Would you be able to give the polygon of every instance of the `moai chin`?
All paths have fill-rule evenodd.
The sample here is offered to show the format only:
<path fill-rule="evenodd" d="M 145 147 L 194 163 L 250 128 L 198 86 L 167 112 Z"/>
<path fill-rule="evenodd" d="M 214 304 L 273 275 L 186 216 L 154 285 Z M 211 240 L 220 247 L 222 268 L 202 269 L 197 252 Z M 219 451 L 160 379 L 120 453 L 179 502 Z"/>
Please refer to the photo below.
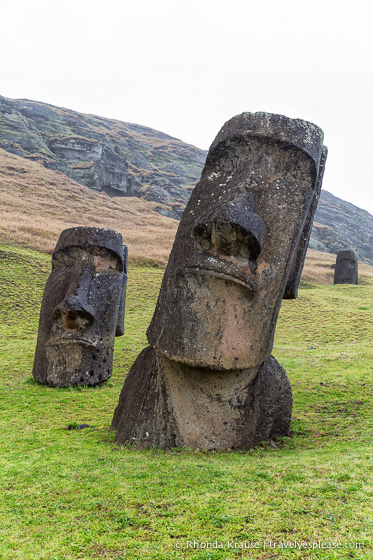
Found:
<path fill-rule="evenodd" d="M 127 275 L 127 249 L 123 242 L 121 234 L 113 230 L 90 227 L 78 227 L 65 230 L 61 233 L 52 257 L 52 271 L 47 281 L 41 307 L 38 336 L 33 371 L 34 378 L 41 383 L 54 387 L 66 387 L 78 385 L 95 385 L 105 381 L 112 376 L 112 365 L 114 337 L 124 335 L 124 318 Z"/>
<path fill-rule="evenodd" d="M 283 297 L 295 297 L 319 194 L 326 155 L 322 131 L 312 123 L 267 113 L 244 113 L 228 121 L 218 134 L 209 151 L 205 167 L 183 214 L 164 277 L 154 315 L 147 333 L 150 346 L 139 355 L 127 376 L 112 423 L 118 443 L 136 443 L 139 447 L 153 446 L 165 449 L 182 446 L 203 449 L 248 449 L 261 440 L 288 433 L 292 408 L 292 392 L 285 370 L 271 355 L 277 317 Z"/>
<path fill-rule="evenodd" d="M 356 250 L 343 250 L 338 252 L 336 260 L 335 270 L 334 277 L 334 284 L 358 284 L 358 256 Z"/>

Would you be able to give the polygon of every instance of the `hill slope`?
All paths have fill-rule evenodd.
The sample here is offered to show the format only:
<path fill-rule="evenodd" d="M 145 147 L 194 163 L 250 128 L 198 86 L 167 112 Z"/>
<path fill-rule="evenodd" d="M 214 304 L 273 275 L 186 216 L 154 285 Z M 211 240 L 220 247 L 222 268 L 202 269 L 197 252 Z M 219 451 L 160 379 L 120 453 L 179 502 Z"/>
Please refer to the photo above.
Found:
<path fill-rule="evenodd" d="M 144 126 L 122 122 L 27 100 L 12 100 L 0 96 L 0 147 L 11 153 L 36 162 L 54 171 L 59 171 L 76 182 L 113 197 L 136 197 L 155 202 L 156 212 L 179 220 L 192 189 L 199 178 L 206 158 L 206 152 L 163 133 Z M 360 260 L 373 265 L 373 215 L 337 198 L 326 191 L 322 191 L 309 246 L 320 251 L 335 253 L 342 249 L 357 248 Z M 51 197 L 55 196 L 55 190 L 50 187 Z"/>
<path fill-rule="evenodd" d="M 51 253 L 62 230 L 69 227 L 75 227 L 80 225 L 111 228 L 121 232 L 129 250 L 130 262 L 157 265 L 164 265 L 167 261 L 178 224 L 175 220 L 163 216 L 155 211 L 156 204 L 137 198 L 111 198 L 104 193 L 98 193 L 81 185 L 59 172 L 50 170 L 35 162 L 8 153 L 0 149 L 0 242 L 10 245 L 25 247 Z"/>
<path fill-rule="evenodd" d="M 322 191 L 315 218 L 310 243 L 310 247 L 321 251 L 336 253 L 341 250 L 354 247 L 357 251 L 361 260 L 369 264 L 373 264 L 373 216 L 368 212 L 338 198 L 326 191 Z"/>
<path fill-rule="evenodd" d="M 130 263 L 165 266 L 178 225 L 176 220 L 163 216 L 156 212 L 156 203 L 133 197 L 119 198 L 110 198 L 106 193 L 98 193 L 81 185 L 59 172 L 50 170 L 37 163 L 6 152 L 0 149 L 0 243 L 51 253 L 62 230 L 66 228 L 82 225 L 111 228 L 121 232 L 129 250 Z M 332 284 L 335 256 L 309 249 L 302 277 L 303 281 L 324 284 Z M 373 267 L 360 264 L 359 270 L 360 282 L 369 283 L 373 278 Z"/>
<path fill-rule="evenodd" d="M 143 126 L 103 118 L 26 100 L 12 100 L 0 96 L 0 147 L 9 152 L 39 162 L 51 169 L 59 171 L 78 182 L 95 190 L 105 192 L 111 196 L 134 196 L 157 202 L 160 213 L 174 217 L 180 217 L 184 206 L 196 181 L 198 180 L 205 161 L 206 152 L 163 133 Z"/>
<path fill-rule="evenodd" d="M 131 267 L 126 304 L 126 334 L 115 341 L 113 376 L 109 382 L 97 388 L 55 389 L 35 384 L 31 376 L 41 300 L 51 261 L 44 255 L 13 247 L 0 254 L 0 357 L 1 459 L 0 464 L 1 522 L 0 558 L 10 560 L 119 560 L 196 558 L 220 560 L 255 559 L 330 560 L 371 558 L 372 447 L 373 419 L 373 380 L 370 374 L 373 366 L 372 286 L 321 286 L 300 290 L 299 299 L 283 301 L 276 333 L 274 355 L 287 371 L 293 388 L 293 438 L 281 438 L 247 453 L 229 452 L 202 452 L 179 449 L 167 453 L 115 445 L 109 427 L 125 375 L 138 354 L 147 343 L 145 333 L 156 303 L 162 272 L 153 268 Z M 349 543 L 365 543 L 365 549 L 318 550 L 269 548 L 268 539 L 274 542 Z M 224 542 L 224 549 L 187 551 L 187 540 L 201 542 Z M 249 545 L 246 550 L 227 549 L 232 541 Z M 83 430 L 66 429 L 83 423 L 91 426 Z M 258 548 L 248 548 L 253 541 L 258 541 Z"/>

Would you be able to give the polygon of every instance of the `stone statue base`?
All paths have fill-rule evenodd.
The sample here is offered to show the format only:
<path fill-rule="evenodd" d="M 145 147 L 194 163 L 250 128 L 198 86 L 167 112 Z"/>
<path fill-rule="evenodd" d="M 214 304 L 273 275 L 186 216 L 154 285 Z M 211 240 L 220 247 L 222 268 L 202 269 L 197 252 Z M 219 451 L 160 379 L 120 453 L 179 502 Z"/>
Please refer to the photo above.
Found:
<path fill-rule="evenodd" d="M 126 378 L 113 419 L 111 428 L 116 431 L 116 442 L 135 444 L 140 448 L 154 447 L 166 450 L 177 447 L 189 447 L 203 450 L 234 449 L 250 449 L 261 441 L 277 436 L 285 436 L 289 433 L 292 408 L 292 390 L 284 368 L 271 356 L 258 368 L 217 372 L 201 368 L 193 368 L 168 359 L 150 347 L 146 347 L 138 357 Z"/>

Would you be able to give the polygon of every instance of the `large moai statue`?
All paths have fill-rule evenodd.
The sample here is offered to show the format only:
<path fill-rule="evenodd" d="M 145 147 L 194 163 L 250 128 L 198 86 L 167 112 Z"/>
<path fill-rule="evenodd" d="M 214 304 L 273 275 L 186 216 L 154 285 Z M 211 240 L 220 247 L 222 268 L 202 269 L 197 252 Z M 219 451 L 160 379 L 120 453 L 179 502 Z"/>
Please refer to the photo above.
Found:
<path fill-rule="evenodd" d="M 336 260 L 335 270 L 334 277 L 334 284 L 358 284 L 358 256 L 356 250 L 343 250 L 338 252 Z"/>
<path fill-rule="evenodd" d="M 166 449 L 182 446 L 203 449 L 248 449 L 260 441 L 289 432 L 292 408 L 292 390 L 285 371 L 271 354 L 278 312 L 286 289 L 289 297 L 295 297 L 308 241 L 311 216 L 316 207 L 326 155 L 322 131 L 312 123 L 267 113 L 244 113 L 228 121 L 218 134 L 209 151 L 205 167 L 183 214 L 164 277 L 154 315 L 147 332 L 149 346 L 138 357 L 126 378 L 112 422 L 117 443 L 134 443 L 140 447 L 152 446 Z"/>
<path fill-rule="evenodd" d="M 40 383 L 54 387 L 67 387 L 77 385 L 95 385 L 105 381 L 112 376 L 112 365 L 114 337 L 124 335 L 124 319 L 127 276 L 127 249 L 123 242 L 121 234 L 113 230 L 90 227 L 77 227 L 62 231 L 52 257 L 52 270 L 46 285 L 42 302 L 36 351 L 32 375 Z"/>

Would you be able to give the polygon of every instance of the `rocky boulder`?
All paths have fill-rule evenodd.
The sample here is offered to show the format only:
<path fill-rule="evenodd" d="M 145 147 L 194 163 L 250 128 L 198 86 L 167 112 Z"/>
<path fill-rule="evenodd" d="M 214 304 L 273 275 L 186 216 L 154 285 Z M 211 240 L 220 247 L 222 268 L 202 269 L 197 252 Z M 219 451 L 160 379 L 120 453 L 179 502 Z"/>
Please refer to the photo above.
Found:
<path fill-rule="evenodd" d="M 163 133 L 142 126 L 79 113 L 65 109 L 26 100 L 12 100 L 0 96 L 0 147 L 9 152 L 26 158 L 38 161 L 47 167 L 61 172 L 89 188 L 105 192 L 111 196 L 131 196 L 144 197 L 159 204 L 158 211 L 162 214 L 179 219 L 195 183 L 199 178 L 205 160 L 206 152 Z"/>

